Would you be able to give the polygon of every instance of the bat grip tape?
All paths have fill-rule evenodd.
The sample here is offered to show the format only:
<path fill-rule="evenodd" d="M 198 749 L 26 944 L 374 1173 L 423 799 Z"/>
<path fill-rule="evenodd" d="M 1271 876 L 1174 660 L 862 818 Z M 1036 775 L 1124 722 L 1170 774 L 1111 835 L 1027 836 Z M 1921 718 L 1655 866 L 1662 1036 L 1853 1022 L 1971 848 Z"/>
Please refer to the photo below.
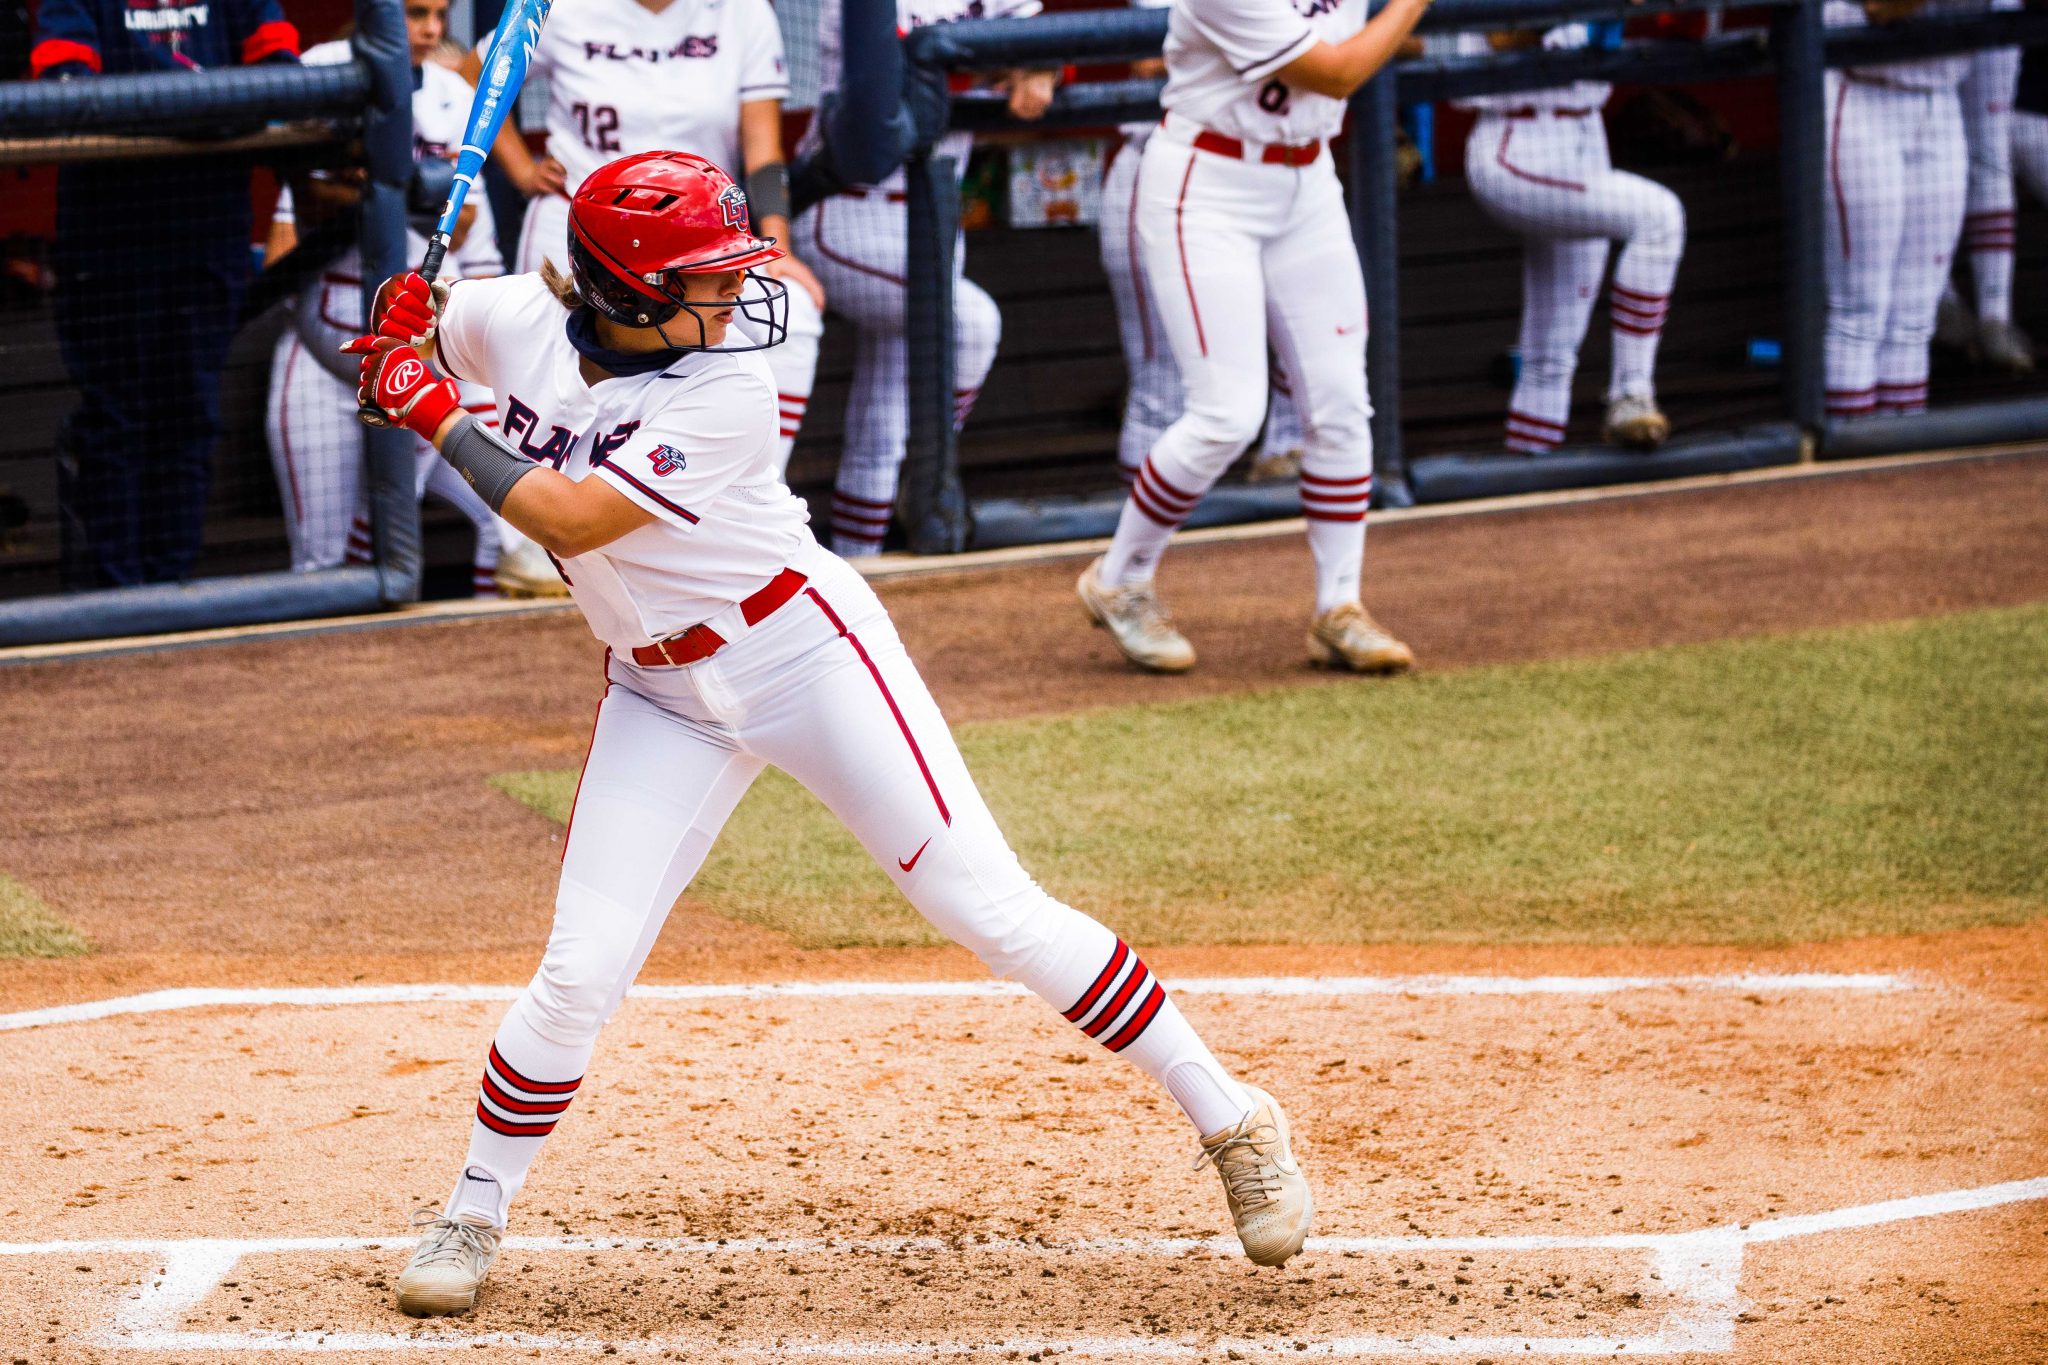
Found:
<path fill-rule="evenodd" d="M 464 415 L 455 423 L 441 443 L 440 452 L 443 459 L 461 474 L 493 512 L 499 512 L 517 480 L 541 467 L 513 450 L 506 442 L 471 415 Z"/>

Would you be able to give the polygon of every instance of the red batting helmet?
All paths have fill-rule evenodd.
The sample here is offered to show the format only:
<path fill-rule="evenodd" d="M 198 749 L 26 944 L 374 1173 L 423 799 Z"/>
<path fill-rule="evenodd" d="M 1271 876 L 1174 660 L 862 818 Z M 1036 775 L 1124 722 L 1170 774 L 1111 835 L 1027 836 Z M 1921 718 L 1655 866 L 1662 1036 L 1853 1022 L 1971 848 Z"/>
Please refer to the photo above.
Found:
<path fill-rule="evenodd" d="M 683 152 L 653 151 L 624 157 L 593 172 L 571 198 L 569 261 L 579 293 L 600 315 L 621 326 L 658 328 L 684 310 L 698 319 L 701 343 L 703 319 L 697 310 L 727 306 L 686 302 L 680 275 L 748 271 L 786 255 L 772 240 L 752 235 L 745 193 L 723 170 L 704 158 Z M 750 274 L 751 296 L 745 288 L 734 305 L 742 317 L 766 327 L 771 338 L 753 347 L 724 347 L 738 351 L 777 343 L 786 335 L 786 293 L 779 282 Z"/>

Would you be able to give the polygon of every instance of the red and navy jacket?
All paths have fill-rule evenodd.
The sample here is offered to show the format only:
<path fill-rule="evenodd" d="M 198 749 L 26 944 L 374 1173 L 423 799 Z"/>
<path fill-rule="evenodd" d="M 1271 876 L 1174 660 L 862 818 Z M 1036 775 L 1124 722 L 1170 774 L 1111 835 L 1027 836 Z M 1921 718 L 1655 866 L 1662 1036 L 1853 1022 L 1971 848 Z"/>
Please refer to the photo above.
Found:
<path fill-rule="evenodd" d="M 33 77 L 89 72 L 115 74 L 178 70 L 205 70 L 270 61 L 296 61 L 300 41 L 295 27 L 285 20 L 278 0 L 40 0 L 30 65 Z"/>

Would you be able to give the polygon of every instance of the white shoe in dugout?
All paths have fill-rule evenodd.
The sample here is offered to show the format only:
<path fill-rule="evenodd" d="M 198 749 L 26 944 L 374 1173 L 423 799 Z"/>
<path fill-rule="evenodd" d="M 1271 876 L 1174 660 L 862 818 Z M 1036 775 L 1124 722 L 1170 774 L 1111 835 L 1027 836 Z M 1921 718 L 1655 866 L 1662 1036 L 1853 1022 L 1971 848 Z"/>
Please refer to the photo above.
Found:
<path fill-rule="evenodd" d="M 1604 439 L 1610 443 L 1642 450 L 1654 449 L 1669 436 L 1670 424 L 1650 394 L 1627 394 L 1611 400 L 1608 405 L 1603 430 Z"/>
<path fill-rule="evenodd" d="M 474 1307 L 480 1287 L 498 1251 L 503 1232 L 471 1214 L 453 1220 L 427 1209 L 414 1215 L 414 1224 L 425 1229 L 420 1243 L 397 1283 L 398 1304 L 405 1315 L 420 1317 L 462 1314 Z"/>
<path fill-rule="evenodd" d="M 1238 1125 L 1201 1137 L 1202 1152 L 1195 1165 L 1214 1164 L 1223 1182 L 1228 1206 L 1247 1257 L 1260 1266 L 1279 1266 L 1300 1252 L 1313 1223 L 1313 1200 L 1309 1185 L 1292 1153 L 1290 1127 L 1284 1111 L 1270 1095 L 1256 1087 L 1245 1086 L 1256 1106 Z"/>

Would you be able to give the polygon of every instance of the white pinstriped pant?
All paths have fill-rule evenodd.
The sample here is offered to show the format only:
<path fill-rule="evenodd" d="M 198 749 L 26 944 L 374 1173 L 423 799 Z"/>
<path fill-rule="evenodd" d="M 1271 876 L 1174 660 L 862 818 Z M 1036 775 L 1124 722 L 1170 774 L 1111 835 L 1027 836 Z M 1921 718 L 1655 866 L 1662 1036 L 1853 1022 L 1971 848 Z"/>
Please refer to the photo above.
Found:
<path fill-rule="evenodd" d="M 1830 70 L 1826 86 L 1829 137 L 1826 255 L 1829 307 L 1825 346 L 1827 413 L 1835 418 L 1922 410 L 1926 406 L 1929 351 L 1939 299 L 1947 282 L 1964 215 L 1968 168 L 1960 101 L 1954 88 L 1921 89 L 1880 83 L 1883 79 Z"/>
<path fill-rule="evenodd" d="M 1970 259 L 1977 315 L 1983 319 L 2010 320 L 2017 206 L 2013 181 L 2012 104 L 2018 79 L 2021 50 L 2015 47 L 1976 52 L 1958 93 L 1969 160 L 1962 244 Z"/>
<path fill-rule="evenodd" d="M 1510 449 L 1536 453 L 1562 445 L 1569 415 L 1573 375 L 1613 240 L 1623 242 L 1609 296 L 1614 350 L 1607 398 L 1653 392 L 1655 357 L 1685 239 L 1684 209 L 1673 192 L 1651 180 L 1612 168 L 1605 129 L 1598 110 L 1544 111 L 1525 117 L 1492 110 L 1483 113 L 1467 140 L 1466 177 L 1471 193 L 1489 215 L 1524 238 L 1521 368 L 1510 403 L 1506 444 Z"/>
<path fill-rule="evenodd" d="M 856 328 L 854 372 L 833 505 L 832 546 L 841 555 L 856 557 L 878 553 L 892 515 L 908 436 L 907 355 L 905 328 L 906 207 L 901 193 L 876 191 L 855 191 L 829 198 L 803 212 L 793 230 L 798 249 L 825 284 L 830 307 Z M 991 296 L 963 275 L 964 242 L 955 246 L 954 423 L 963 426 L 995 357 L 1001 334 L 1001 314 Z"/>

